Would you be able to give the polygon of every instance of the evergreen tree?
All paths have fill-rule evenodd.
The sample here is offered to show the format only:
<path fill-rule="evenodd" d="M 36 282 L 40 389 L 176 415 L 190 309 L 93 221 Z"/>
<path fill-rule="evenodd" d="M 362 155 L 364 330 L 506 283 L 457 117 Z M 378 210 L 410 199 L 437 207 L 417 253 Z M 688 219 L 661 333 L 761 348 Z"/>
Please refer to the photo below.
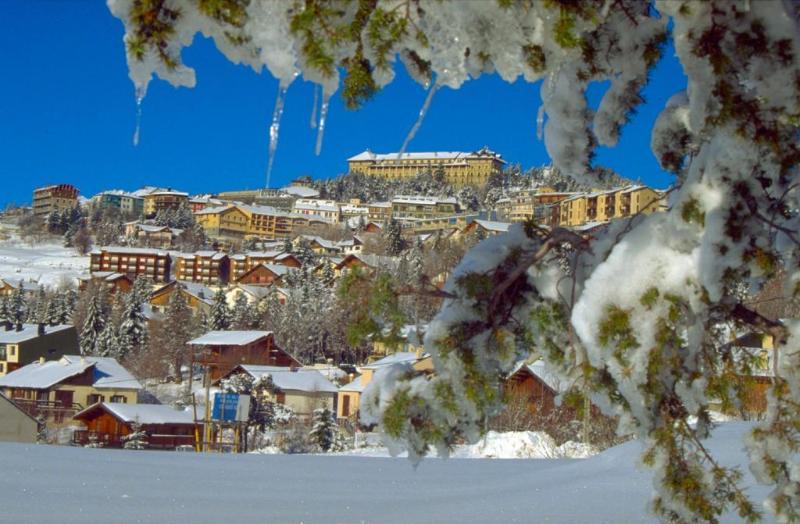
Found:
<path fill-rule="evenodd" d="M 335 276 L 332 264 L 328 261 L 325 261 L 322 271 L 322 274 L 320 278 L 323 284 L 328 287 L 332 287 L 335 282 Z"/>
<path fill-rule="evenodd" d="M 236 298 L 231 315 L 232 323 L 233 328 L 239 330 L 249 330 L 254 328 L 257 322 L 254 310 L 244 293 L 240 293 Z"/>
<path fill-rule="evenodd" d="M 231 313 L 224 290 L 221 287 L 216 293 L 214 297 L 214 302 L 211 309 L 209 323 L 210 330 L 219 331 L 229 330 L 231 324 Z"/>
<path fill-rule="evenodd" d="M 80 349 L 82 355 L 92 355 L 96 354 L 98 339 L 99 336 L 106 326 L 106 322 L 99 294 L 94 294 L 90 300 L 86 315 L 80 335 Z"/>
<path fill-rule="evenodd" d="M 125 309 L 123 313 L 119 330 L 119 335 L 120 357 L 138 353 L 147 344 L 147 327 L 142 304 L 137 300 L 134 292 L 130 292 L 125 301 Z"/>
<path fill-rule="evenodd" d="M 120 344 L 115 329 L 111 323 L 107 323 L 104 329 L 102 330 L 97 338 L 95 345 L 95 354 L 104 357 L 112 357 L 116 358 L 120 356 Z"/>
<path fill-rule="evenodd" d="M 48 298 L 44 286 L 40 285 L 30 307 L 29 318 L 29 322 L 34 323 L 47 323 L 47 316 Z"/>
<path fill-rule="evenodd" d="M 59 324 L 59 296 L 57 293 L 48 300 L 44 315 L 44 322 L 51 326 Z M 0 318 L 2 318 L 2 314 L 0 312 Z"/>
<path fill-rule="evenodd" d="M 321 450 L 325 452 L 329 451 L 333 446 L 335 441 L 337 428 L 334 416 L 330 409 L 326 407 L 314 410 L 312 420 L 313 426 L 309 435 L 310 441 Z"/>
<path fill-rule="evenodd" d="M 293 253 L 294 251 L 292 242 L 290 238 L 286 237 L 284 240 L 283 247 L 283 252 L 288 253 Z"/>
<path fill-rule="evenodd" d="M 130 294 L 130 298 L 141 305 L 148 301 L 152 292 L 152 283 L 150 279 L 141 275 L 135 279 L 133 288 Z"/>
<path fill-rule="evenodd" d="M 385 228 L 383 232 L 386 245 L 386 251 L 389 256 L 397 256 L 404 250 L 404 242 L 402 235 L 400 224 L 393 218 L 391 218 Z"/>
<path fill-rule="evenodd" d="M 9 300 L 7 296 L 3 295 L 4 296 L 0 296 L 0 319 L 7 319 L 10 317 L 9 308 Z"/>
<path fill-rule="evenodd" d="M 22 326 L 27 316 L 27 307 L 23 287 L 23 283 L 20 281 L 18 286 L 11 295 L 10 303 L 8 307 L 10 320 L 17 326 Z"/>
<path fill-rule="evenodd" d="M 165 324 L 170 335 L 166 341 L 166 354 L 171 359 L 172 374 L 178 383 L 182 383 L 182 368 L 185 363 L 188 349 L 187 344 L 193 338 L 194 330 L 193 313 L 186 300 L 184 293 L 177 291 L 171 295 L 166 312 Z"/>

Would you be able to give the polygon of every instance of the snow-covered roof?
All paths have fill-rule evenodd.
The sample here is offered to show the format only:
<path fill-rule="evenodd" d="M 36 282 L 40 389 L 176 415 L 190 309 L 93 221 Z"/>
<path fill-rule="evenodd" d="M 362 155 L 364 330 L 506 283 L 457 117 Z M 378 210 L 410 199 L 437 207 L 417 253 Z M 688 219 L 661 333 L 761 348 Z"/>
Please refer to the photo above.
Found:
<path fill-rule="evenodd" d="M 243 364 L 238 367 L 257 379 L 265 375 L 270 375 L 275 386 L 281 390 L 286 391 L 316 392 L 329 393 L 336 393 L 339 389 L 317 370 L 309 368 L 294 368 L 271 366 L 249 365 Z"/>
<path fill-rule="evenodd" d="M 356 392 L 361 393 L 366 386 L 362 380 L 362 376 L 359 376 L 349 383 L 339 388 L 339 392 Z"/>
<path fill-rule="evenodd" d="M 348 161 L 371 161 L 398 160 L 398 158 L 404 160 L 418 160 L 422 161 L 427 160 L 458 160 L 464 158 L 474 158 L 492 156 L 500 160 L 502 156 L 486 148 L 473 152 L 405 152 L 399 157 L 397 152 L 384 154 L 376 154 L 369 150 L 366 150 L 352 157 L 348 158 Z"/>
<path fill-rule="evenodd" d="M 306 240 L 310 242 L 315 242 L 325 249 L 338 250 L 340 249 L 336 242 L 325 239 L 319 236 L 309 235 L 300 235 L 299 238 Z"/>
<path fill-rule="evenodd" d="M 166 226 L 162 226 L 143 224 L 137 224 L 137 228 L 142 231 L 155 233 L 156 232 L 162 232 L 166 230 L 170 230 L 170 228 Z"/>
<path fill-rule="evenodd" d="M 39 289 L 39 284 L 35 282 L 20 280 L 15 281 L 8 278 L 2 278 L 1 281 L 10 287 L 14 289 L 20 289 L 20 288 L 24 291 L 35 291 Z"/>
<path fill-rule="evenodd" d="M 9 373 L 4 377 L 0 377 L 0 387 L 12 387 L 38 389 L 47 389 L 71 377 L 79 375 L 93 367 L 93 387 L 100 389 L 104 388 L 119 389 L 142 389 L 141 384 L 123 367 L 114 358 L 104 357 L 83 357 L 76 355 L 66 355 L 57 361 L 34 362 Z"/>
<path fill-rule="evenodd" d="M 551 389 L 557 393 L 562 393 L 568 390 L 570 386 L 569 383 L 560 379 L 545 361 L 540 359 L 530 364 L 519 362 L 508 376 L 513 376 L 523 368 L 525 368 L 532 374 L 538 378 Z"/>
<path fill-rule="evenodd" d="M 130 279 L 126 274 L 117 272 L 105 271 L 96 271 L 91 274 L 79 277 L 82 280 L 86 280 L 86 281 L 94 279 L 104 280 L 110 282 L 122 278 Z"/>
<path fill-rule="evenodd" d="M 188 410 L 180 410 L 168 405 L 158 404 L 140 404 L 112 403 L 104 402 L 98 405 L 91 406 L 76 414 L 76 418 L 81 418 L 91 410 L 99 409 L 104 409 L 119 419 L 127 423 L 136 422 L 143 424 L 194 424 L 194 419 L 192 411 Z"/>
<path fill-rule="evenodd" d="M 290 185 L 282 189 L 282 191 L 288 194 L 301 197 L 313 197 L 319 195 L 319 191 L 310 187 L 294 185 Z"/>
<path fill-rule="evenodd" d="M 237 346 L 250 344 L 271 335 L 272 331 L 252 331 L 212 331 L 190 341 L 189 344 L 194 345 L 223 345 Z"/>
<path fill-rule="evenodd" d="M 406 363 L 412 363 L 418 361 L 421 357 L 415 352 L 398 352 L 387 356 L 370 364 L 360 367 L 363 369 L 375 369 L 391 365 Z"/>
<path fill-rule="evenodd" d="M 237 207 L 231 204 L 227 204 L 229 205 L 224 205 L 211 207 L 207 207 L 200 210 L 194 212 L 194 215 L 210 215 L 222 213 L 229 210 Z"/>
<path fill-rule="evenodd" d="M 293 207 L 294 209 L 311 210 L 318 211 L 335 212 L 339 212 L 339 207 L 334 201 L 298 199 L 300 200 L 295 201 Z"/>
<path fill-rule="evenodd" d="M 446 204 L 457 204 L 458 202 L 456 198 L 452 197 L 436 197 L 413 195 L 398 195 L 392 199 L 392 204 L 398 203 L 403 204 L 427 205 Z"/>
<path fill-rule="evenodd" d="M 148 196 L 183 196 L 188 198 L 188 193 L 172 190 L 157 190 L 149 193 Z"/>
<path fill-rule="evenodd" d="M 12 324 L 11 330 L 6 330 L 0 327 L 0 344 L 16 344 L 37 338 L 39 336 L 39 328 L 38 324 L 22 324 L 22 330 L 17 331 Z M 66 325 L 54 325 L 56 326 L 44 325 L 44 331 L 46 335 L 66 330 L 72 328 L 72 326 Z"/>
<path fill-rule="evenodd" d="M 92 253 L 97 254 L 104 252 L 112 254 L 127 255 L 139 255 L 168 256 L 168 251 L 149 248 L 139 248 L 123 246 L 107 246 L 105 247 L 97 248 L 92 251 Z"/>
<path fill-rule="evenodd" d="M 220 252 L 212 250 L 205 250 L 203 251 L 197 251 L 194 255 L 198 257 L 211 258 L 215 260 L 219 260 L 227 256 L 225 253 Z"/>
<path fill-rule="evenodd" d="M 390 208 L 392 204 L 391 204 L 390 200 L 385 202 L 378 202 L 368 203 L 367 206 L 368 208 L 371 207 Z"/>
<path fill-rule="evenodd" d="M 507 232 L 511 224 L 503 222 L 478 219 L 473 220 L 479 225 L 485 229 L 491 231 L 503 232 Z"/>
<path fill-rule="evenodd" d="M 262 215 L 277 216 L 289 216 L 289 213 L 281 211 L 276 208 L 271 206 L 259 205 L 255 205 L 237 204 L 238 208 L 250 214 Z"/>

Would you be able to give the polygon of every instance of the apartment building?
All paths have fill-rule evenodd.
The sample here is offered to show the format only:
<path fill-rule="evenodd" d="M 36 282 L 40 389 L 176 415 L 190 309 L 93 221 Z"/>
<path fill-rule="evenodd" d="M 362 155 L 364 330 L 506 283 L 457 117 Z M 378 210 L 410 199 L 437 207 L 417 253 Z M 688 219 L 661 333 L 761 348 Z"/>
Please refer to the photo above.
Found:
<path fill-rule="evenodd" d="M 44 219 L 53 211 L 60 212 L 67 209 L 71 209 L 78 205 L 78 197 L 79 191 L 73 186 L 69 184 L 58 184 L 35 189 L 33 193 L 33 209 L 35 216 Z"/>
<path fill-rule="evenodd" d="M 442 198 L 438 197 L 416 196 L 397 196 L 391 201 L 392 206 L 391 217 L 398 220 L 409 219 L 427 219 L 455 215 L 459 213 L 460 209 L 457 200 L 452 197 Z"/>
<path fill-rule="evenodd" d="M 102 272 L 114 272 L 126 274 L 134 278 L 141 275 L 149 278 L 156 282 L 166 282 L 170 280 L 171 264 L 172 260 L 168 252 L 161 250 L 145 248 L 138 248 L 115 246 L 96 248 L 90 253 L 91 261 L 90 269 L 91 273 Z"/>
<path fill-rule="evenodd" d="M 173 256 L 173 272 L 174 278 L 183 281 L 202 283 L 212 285 L 229 283 L 231 268 L 230 260 L 227 254 L 215 251 L 199 251 L 195 253 L 181 253 Z"/>
<path fill-rule="evenodd" d="M 614 219 L 630 217 L 639 214 L 650 214 L 661 210 L 662 194 L 650 188 L 638 185 L 599 192 L 577 194 L 558 203 L 559 211 L 559 225 L 570 227 L 578 226 L 593 222 L 603 222 Z"/>
<path fill-rule="evenodd" d="M 320 217 L 327 222 L 334 224 L 339 223 L 341 218 L 341 211 L 339 206 L 335 201 L 331 200 L 310 199 L 306 198 L 300 198 L 295 201 L 292 209 L 293 213 L 302 215 Z"/>
<path fill-rule="evenodd" d="M 368 212 L 368 218 L 370 221 L 385 222 L 391 219 L 392 215 L 392 202 L 375 202 L 366 204 Z"/>
<path fill-rule="evenodd" d="M 144 211 L 144 199 L 140 196 L 120 190 L 110 190 L 99 194 L 95 197 L 99 206 L 104 207 L 113 207 L 119 209 L 122 214 L 128 216 L 141 216 Z"/>
<path fill-rule="evenodd" d="M 188 193 L 181 192 L 169 189 L 165 190 L 155 190 L 144 195 L 144 203 L 143 207 L 145 216 L 150 217 L 154 216 L 160 211 L 168 209 L 177 209 L 184 203 L 188 204 L 189 197 Z"/>
<path fill-rule="evenodd" d="M 400 153 L 377 154 L 367 150 L 348 159 L 350 173 L 358 173 L 393 180 L 401 180 L 411 178 L 419 174 L 429 172 L 434 174 L 441 173 L 449 184 L 459 187 L 468 185 L 478 187 L 484 186 L 491 175 L 502 173 L 503 167 L 506 163 L 500 155 L 485 147 L 475 152 L 440 152 L 404 153 L 401 157 Z"/>
<path fill-rule="evenodd" d="M 510 193 L 508 197 L 498 200 L 495 207 L 499 216 L 505 220 L 512 222 L 524 222 L 532 218 L 538 223 L 547 223 L 547 214 L 550 206 L 574 196 L 576 192 L 559 192 L 549 187 L 538 187 L 540 188 L 521 189 Z"/>
<path fill-rule="evenodd" d="M 50 359 L 57 359 L 67 353 L 79 352 L 78 334 L 74 326 L 62 325 L 27 324 L 15 325 L 8 320 L 0 321 L 0 377 L 41 358 Z"/>

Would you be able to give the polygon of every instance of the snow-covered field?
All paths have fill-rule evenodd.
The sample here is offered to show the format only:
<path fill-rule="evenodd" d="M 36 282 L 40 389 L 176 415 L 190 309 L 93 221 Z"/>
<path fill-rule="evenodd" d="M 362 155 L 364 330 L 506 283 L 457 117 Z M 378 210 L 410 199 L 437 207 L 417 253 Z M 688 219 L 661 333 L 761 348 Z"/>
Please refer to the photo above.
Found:
<path fill-rule="evenodd" d="M 291 523 L 484 523 L 496 522 L 617 523 L 654 522 L 645 509 L 651 490 L 650 473 L 635 467 L 640 447 L 633 441 L 584 460 L 551 459 L 533 460 L 425 460 L 415 470 L 406 459 L 370 458 L 348 456 L 226 455 L 92 449 L 11 444 L 0 444 L 0 522 L 51 523 L 122 523 L 147 522 L 237 523 L 242 522 Z M 741 437 L 749 424 L 731 422 L 718 428 L 710 445 L 724 464 L 743 464 Z M 751 496 L 764 497 L 765 487 L 753 487 L 752 477 L 745 475 Z M 725 522 L 737 522 L 736 516 L 727 516 Z"/>
<path fill-rule="evenodd" d="M 73 248 L 65 248 L 58 243 L 28 244 L 12 236 L 12 240 L 0 240 L 0 278 L 15 281 L 33 281 L 46 286 L 57 286 L 64 280 L 74 281 L 78 276 L 88 273 L 90 263 L 88 256 L 79 256 Z"/>

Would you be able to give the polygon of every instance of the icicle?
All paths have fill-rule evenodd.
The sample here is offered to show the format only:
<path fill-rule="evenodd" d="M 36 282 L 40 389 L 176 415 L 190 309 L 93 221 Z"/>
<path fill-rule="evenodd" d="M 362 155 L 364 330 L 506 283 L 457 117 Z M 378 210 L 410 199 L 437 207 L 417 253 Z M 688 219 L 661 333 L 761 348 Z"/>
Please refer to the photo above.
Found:
<path fill-rule="evenodd" d="M 317 129 L 317 136 L 315 148 L 315 153 L 318 157 L 321 152 L 323 138 L 326 122 L 326 120 L 331 94 L 323 91 L 323 95 L 320 110 L 319 125 Z"/>
<path fill-rule="evenodd" d="M 320 86 L 317 84 L 315 84 L 312 111 L 310 119 L 310 125 L 311 129 L 315 129 L 317 126 L 317 109 L 319 94 Z"/>
<path fill-rule="evenodd" d="M 140 138 L 140 132 L 142 113 L 142 105 L 144 97 L 145 92 L 144 88 L 137 86 L 135 91 L 136 101 L 136 114 L 135 129 L 132 141 L 134 146 L 138 146 Z"/>
<path fill-rule="evenodd" d="M 537 126 L 537 130 L 536 132 L 538 140 L 542 140 L 543 134 L 543 129 L 545 110 L 543 102 L 539 107 L 536 122 Z"/>
<path fill-rule="evenodd" d="M 276 100 L 269 132 L 270 139 L 269 144 L 269 154 L 266 181 L 266 188 L 270 188 L 271 178 L 271 173 L 278 142 L 280 126 L 280 122 L 283 112 L 285 97 L 288 87 L 281 82 L 279 85 L 278 95 Z"/>
<path fill-rule="evenodd" d="M 408 133 L 397 156 L 398 159 L 402 158 L 410 142 L 414 137 L 421 126 L 423 121 L 430 106 L 433 96 L 441 85 L 435 82 L 431 87 L 424 102 L 422 107 L 419 112 L 418 118 Z"/>

